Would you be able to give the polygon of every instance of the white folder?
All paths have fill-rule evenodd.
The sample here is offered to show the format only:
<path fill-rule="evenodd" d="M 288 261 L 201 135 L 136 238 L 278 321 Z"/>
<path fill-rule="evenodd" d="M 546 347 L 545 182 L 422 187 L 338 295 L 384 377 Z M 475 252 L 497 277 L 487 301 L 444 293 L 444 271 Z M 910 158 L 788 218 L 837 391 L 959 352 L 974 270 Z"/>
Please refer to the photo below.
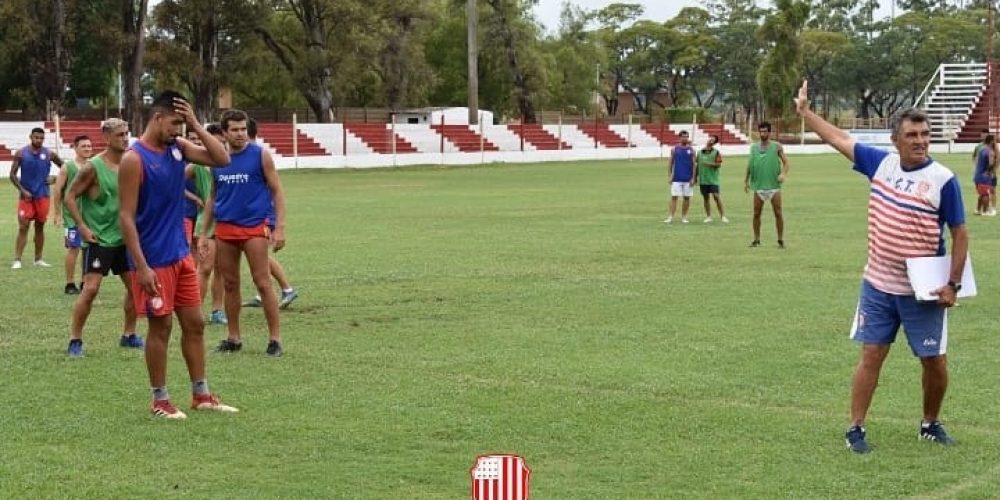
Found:
<path fill-rule="evenodd" d="M 951 269 L 951 255 L 911 258 L 906 259 L 907 273 L 917 301 L 936 301 L 937 297 L 931 293 L 948 283 Z M 961 290 L 957 293 L 957 298 L 972 297 L 978 293 L 972 267 L 971 255 L 967 255 L 962 275 L 960 282 L 962 286 Z"/>

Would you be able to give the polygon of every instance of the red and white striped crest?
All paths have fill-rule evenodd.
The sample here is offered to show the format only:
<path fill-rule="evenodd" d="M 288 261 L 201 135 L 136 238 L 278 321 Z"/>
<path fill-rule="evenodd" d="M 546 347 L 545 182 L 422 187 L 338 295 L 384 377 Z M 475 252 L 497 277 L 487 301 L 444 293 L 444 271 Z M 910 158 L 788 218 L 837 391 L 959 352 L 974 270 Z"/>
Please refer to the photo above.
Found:
<path fill-rule="evenodd" d="M 472 496 L 474 500 L 527 500 L 529 496 L 529 477 L 531 472 L 521 457 L 516 455 L 485 455 L 478 457 L 470 472 L 472 483 Z"/>

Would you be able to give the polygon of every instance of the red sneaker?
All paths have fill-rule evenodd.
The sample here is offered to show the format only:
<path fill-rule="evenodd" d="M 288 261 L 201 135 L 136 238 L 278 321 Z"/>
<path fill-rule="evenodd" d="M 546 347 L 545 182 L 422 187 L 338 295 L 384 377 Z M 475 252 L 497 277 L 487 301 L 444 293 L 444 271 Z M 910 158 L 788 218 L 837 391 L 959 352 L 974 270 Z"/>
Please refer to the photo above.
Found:
<path fill-rule="evenodd" d="M 222 412 L 235 413 L 239 411 L 237 408 L 222 403 L 216 395 L 212 394 L 193 394 L 191 406 L 193 410 L 209 410 Z"/>
<path fill-rule="evenodd" d="M 151 413 L 155 416 L 170 419 L 185 419 L 186 415 L 171 404 L 170 400 L 155 400 L 152 405 L 151 409 Z"/>

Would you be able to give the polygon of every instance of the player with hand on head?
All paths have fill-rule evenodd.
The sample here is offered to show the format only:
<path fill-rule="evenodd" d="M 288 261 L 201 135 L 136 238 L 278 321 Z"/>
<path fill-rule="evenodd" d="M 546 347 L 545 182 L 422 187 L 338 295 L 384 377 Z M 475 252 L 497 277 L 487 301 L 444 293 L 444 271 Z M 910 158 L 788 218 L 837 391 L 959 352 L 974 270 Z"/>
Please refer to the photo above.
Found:
<path fill-rule="evenodd" d="M 134 265 L 132 287 L 137 313 L 147 316 L 148 326 L 145 355 L 153 399 L 151 410 L 153 415 L 173 419 L 187 418 L 185 414 L 171 403 L 166 385 L 167 349 L 172 328 L 172 314 L 177 316 L 181 328 L 181 348 L 191 383 L 192 409 L 237 412 L 236 408 L 225 404 L 208 389 L 205 365 L 204 323 L 200 308 L 201 300 L 197 273 L 184 232 L 183 217 L 186 164 L 190 162 L 208 166 L 227 165 L 230 158 L 223 145 L 211 136 L 198 121 L 189 103 L 177 92 L 163 91 L 152 103 L 144 133 L 123 158 L 119 173 L 121 226 L 129 255 Z M 199 146 L 179 137 L 184 124 L 199 136 L 204 146 Z"/>
<path fill-rule="evenodd" d="M 76 224 L 64 203 L 64 198 L 68 189 L 72 184 L 80 168 L 93 154 L 92 140 L 87 135 L 78 135 L 73 142 L 73 147 L 75 154 L 75 158 L 64 162 L 57 175 L 52 194 L 52 203 L 55 211 L 54 218 L 54 223 L 56 227 L 64 226 L 64 245 L 67 251 L 64 263 L 66 282 L 64 293 L 68 295 L 74 295 L 79 294 L 83 286 L 82 274 L 79 289 L 75 280 L 75 271 L 82 243 Z"/>

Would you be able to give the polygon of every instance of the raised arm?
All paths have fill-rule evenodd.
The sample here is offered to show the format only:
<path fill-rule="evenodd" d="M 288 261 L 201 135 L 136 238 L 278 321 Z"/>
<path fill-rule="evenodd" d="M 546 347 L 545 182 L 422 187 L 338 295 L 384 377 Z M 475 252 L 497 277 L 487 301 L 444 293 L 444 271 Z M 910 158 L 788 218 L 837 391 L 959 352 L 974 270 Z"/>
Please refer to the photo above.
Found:
<path fill-rule="evenodd" d="M 807 127 L 816 132 L 823 141 L 832 146 L 839 152 L 853 162 L 855 141 L 849 134 L 825 120 L 810 109 L 808 98 L 808 81 L 804 79 L 795 101 L 797 111 L 803 118 Z"/>
<path fill-rule="evenodd" d="M 175 111 L 183 117 L 188 128 L 198 135 L 203 145 L 199 146 L 181 137 L 176 139 L 182 146 L 185 157 L 192 162 L 211 167 L 225 166 L 231 162 L 230 157 L 223 144 L 210 134 L 206 130 L 197 119 L 189 103 L 178 98 L 175 102 Z"/>

